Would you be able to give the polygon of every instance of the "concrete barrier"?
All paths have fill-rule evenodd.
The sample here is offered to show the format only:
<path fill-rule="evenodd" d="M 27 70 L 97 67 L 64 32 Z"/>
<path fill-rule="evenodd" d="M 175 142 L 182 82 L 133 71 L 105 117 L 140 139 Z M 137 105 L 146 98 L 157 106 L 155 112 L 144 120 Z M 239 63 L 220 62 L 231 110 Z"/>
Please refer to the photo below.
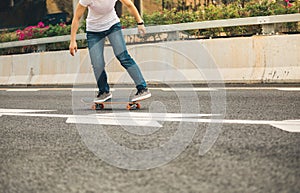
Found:
<path fill-rule="evenodd" d="M 300 35 L 277 35 L 275 36 L 259 36 L 221 39 L 194 40 L 167 42 L 152 44 L 141 44 L 128 46 L 129 51 L 132 56 L 140 66 L 145 77 L 150 82 L 190 82 L 199 83 L 214 82 L 237 83 L 300 83 Z M 0 56 L 0 85 L 61 85 L 90 83 L 95 84 L 95 78 L 94 78 L 87 49 L 80 49 L 75 57 L 71 57 L 68 51 L 46 52 L 18 55 Z M 105 47 L 105 57 L 110 83 L 133 83 L 115 58 L 111 47 Z"/>

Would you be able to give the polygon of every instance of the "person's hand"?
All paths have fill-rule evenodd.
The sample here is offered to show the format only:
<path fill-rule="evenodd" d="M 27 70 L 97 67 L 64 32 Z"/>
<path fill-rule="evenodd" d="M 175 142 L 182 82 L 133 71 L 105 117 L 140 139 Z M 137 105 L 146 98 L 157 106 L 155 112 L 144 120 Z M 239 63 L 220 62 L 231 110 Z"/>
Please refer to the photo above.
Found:
<path fill-rule="evenodd" d="M 145 35 L 146 31 L 146 29 L 144 25 L 138 25 L 138 30 L 139 34 L 143 35 L 141 36 Z"/>
<path fill-rule="evenodd" d="M 69 50 L 71 55 L 74 56 L 77 51 L 77 45 L 76 41 L 71 41 L 69 46 Z"/>

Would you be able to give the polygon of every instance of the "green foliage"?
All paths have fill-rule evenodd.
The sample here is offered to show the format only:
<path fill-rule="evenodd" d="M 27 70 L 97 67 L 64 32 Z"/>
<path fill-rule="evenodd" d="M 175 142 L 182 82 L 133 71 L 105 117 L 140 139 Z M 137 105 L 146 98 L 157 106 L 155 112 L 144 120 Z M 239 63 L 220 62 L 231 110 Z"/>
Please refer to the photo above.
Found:
<path fill-rule="evenodd" d="M 199 17 L 198 12 L 188 11 L 182 11 L 178 12 L 174 9 L 170 10 L 163 10 L 165 11 L 155 12 L 151 14 L 144 14 L 143 17 L 144 22 L 149 26 L 154 25 L 163 25 L 181 23 L 194 22 L 200 19 L 197 17 Z M 136 26 L 136 22 L 134 18 L 130 15 L 126 15 L 119 19 L 121 19 L 122 26 L 125 28 L 135 27 Z"/>
<path fill-rule="evenodd" d="M 287 1 L 284 0 L 275 2 L 269 2 L 268 0 L 264 0 L 259 3 L 251 2 L 247 4 L 246 3 L 245 10 L 248 14 L 249 17 L 260 16 L 274 15 L 285 14 L 299 13 L 299 7 L 300 9 L 299 2 L 297 1 L 292 4 L 291 3 L 287 4 Z"/>
<path fill-rule="evenodd" d="M 210 20 L 214 20 L 246 17 L 263 16 L 283 14 L 300 13 L 300 5 L 298 1 L 295 2 L 288 7 L 287 0 L 283 0 L 275 2 L 271 1 L 265 0 L 259 2 L 254 0 L 250 1 L 246 0 L 240 0 L 238 1 L 232 1 L 232 3 L 226 5 L 222 4 L 216 6 L 211 4 L 205 7 L 201 10 L 195 11 L 179 11 L 176 9 L 165 9 L 160 12 L 155 12 L 151 14 L 144 14 L 143 17 L 146 24 L 150 26 L 153 25 L 160 25 L 181 23 L 192 22 L 197 22 Z M 200 32 L 197 30 L 193 30 L 192 33 L 209 37 L 214 36 L 224 36 L 222 35 L 232 36 L 246 34 L 253 34 L 260 33 L 260 26 L 240 26 L 238 27 L 217 28 L 211 29 L 201 30 Z M 136 26 L 136 22 L 132 16 L 127 15 L 120 19 L 122 24 L 125 28 L 130 28 Z M 285 31 L 297 31 L 298 29 L 297 23 L 290 23 L 288 24 L 284 24 L 285 27 Z M 191 34 L 191 30 L 187 33 Z"/>
<path fill-rule="evenodd" d="M 17 40 L 16 33 L 6 32 L 8 31 L 3 31 L 0 35 L 0 42 L 9 42 Z"/>
<path fill-rule="evenodd" d="M 67 25 L 63 23 L 62 24 L 52 25 L 50 25 L 48 30 L 43 33 L 43 37 L 48 37 L 57 36 L 66 35 L 70 34 L 71 28 L 71 26 L 69 25 Z"/>

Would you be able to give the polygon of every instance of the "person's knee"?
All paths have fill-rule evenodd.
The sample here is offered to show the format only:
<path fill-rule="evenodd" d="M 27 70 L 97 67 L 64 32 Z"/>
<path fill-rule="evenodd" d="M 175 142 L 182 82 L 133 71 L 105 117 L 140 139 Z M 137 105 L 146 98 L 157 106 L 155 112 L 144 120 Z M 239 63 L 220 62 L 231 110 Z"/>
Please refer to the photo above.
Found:
<path fill-rule="evenodd" d="M 94 65 L 92 66 L 94 71 L 98 73 L 96 74 L 100 74 L 99 75 L 104 71 L 104 67 L 100 65 Z"/>
<path fill-rule="evenodd" d="M 129 54 L 128 51 L 125 50 L 125 51 L 116 56 L 117 58 L 120 62 L 123 67 L 127 69 L 128 68 L 133 65 L 135 65 L 135 62 L 134 61 Z"/>

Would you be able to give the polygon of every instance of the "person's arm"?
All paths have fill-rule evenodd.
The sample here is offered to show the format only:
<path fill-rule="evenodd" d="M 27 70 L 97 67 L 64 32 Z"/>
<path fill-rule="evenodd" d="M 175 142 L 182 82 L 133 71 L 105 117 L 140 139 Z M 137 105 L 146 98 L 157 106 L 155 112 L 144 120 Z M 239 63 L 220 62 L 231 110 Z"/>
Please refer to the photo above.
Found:
<path fill-rule="evenodd" d="M 146 31 L 145 27 L 143 23 L 144 23 L 137 9 L 131 0 L 120 0 L 122 3 L 123 4 L 126 6 L 130 13 L 135 19 L 138 25 L 138 30 L 141 34 L 145 34 L 146 32 Z"/>
<path fill-rule="evenodd" d="M 86 9 L 87 8 L 78 3 L 72 20 L 71 31 L 71 35 L 69 48 L 70 52 L 70 53 L 73 57 L 77 51 L 76 35 L 79 27 L 80 20 L 84 13 Z"/>

